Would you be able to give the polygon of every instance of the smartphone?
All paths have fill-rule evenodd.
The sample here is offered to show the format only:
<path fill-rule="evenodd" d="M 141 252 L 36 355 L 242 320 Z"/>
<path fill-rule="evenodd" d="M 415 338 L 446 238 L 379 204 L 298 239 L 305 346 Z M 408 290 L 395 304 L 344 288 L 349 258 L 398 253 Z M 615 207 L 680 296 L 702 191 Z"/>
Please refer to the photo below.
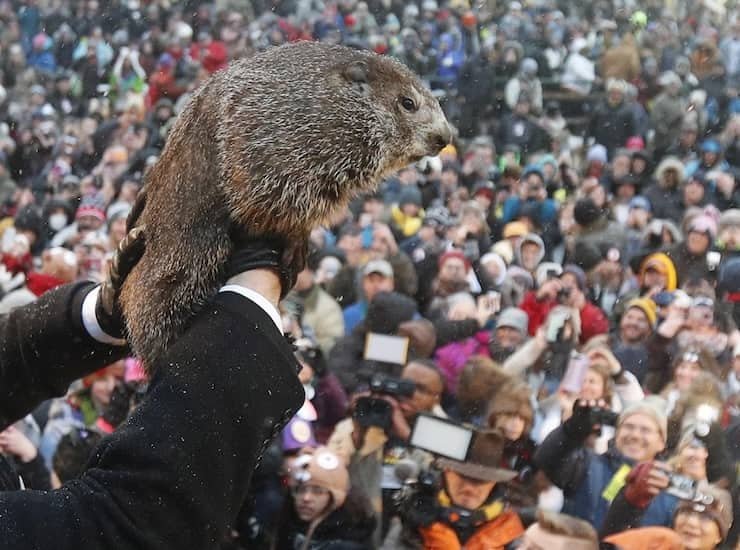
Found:
<path fill-rule="evenodd" d="M 572 356 L 561 383 L 561 389 L 574 394 L 580 393 L 590 362 L 587 356 L 580 354 Z"/>
<path fill-rule="evenodd" d="M 437 417 L 426 413 L 420 413 L 414 424 L 409 442 L 411 446 L 424 450 L 436 455 L 462 462 L 466 460 L 473 435 L 473 429 L 446 419 Z"/>
<path fill-rule="evenodd" d="M 501 293 L 494 291 L 488 291 L 487 294 L 492 309 L 497 312 L 501 309 Z"/>

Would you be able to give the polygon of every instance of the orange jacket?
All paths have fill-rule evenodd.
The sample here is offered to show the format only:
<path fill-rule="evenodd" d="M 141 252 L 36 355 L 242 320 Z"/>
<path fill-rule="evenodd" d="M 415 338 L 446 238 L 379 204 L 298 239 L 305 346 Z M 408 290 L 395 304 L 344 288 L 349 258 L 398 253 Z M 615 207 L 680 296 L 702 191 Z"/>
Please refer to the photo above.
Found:
<path fill-rule="evenodd" d="M 491 521 L 482 525 L 463 546 L 453 528 L 439 521 L 427 527 L 420 528 L 424 550 L 495 550 L 502 549 L 508 544 L 519 537 L 524 533 L 524 528 L 517 514 L 512 511 L 505 511 Z"/>

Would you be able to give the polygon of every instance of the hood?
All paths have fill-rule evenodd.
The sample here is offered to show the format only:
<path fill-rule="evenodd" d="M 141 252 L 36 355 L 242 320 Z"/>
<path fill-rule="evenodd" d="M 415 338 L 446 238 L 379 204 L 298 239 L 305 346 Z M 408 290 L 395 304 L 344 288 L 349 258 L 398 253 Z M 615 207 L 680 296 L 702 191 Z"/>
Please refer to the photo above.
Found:
<path fill-rule="evenodd" d="M 670 169 L 675 169 L 679 175 L 677 187 L 683 184 L 684 180 L 684 165 L 677 157 L 667 157 L 656 167 L 655 176 L 658 183 L 660 185 L 666 171 Z"/>
<path fill-rule="evenodd" d="M 534 243 L 538 245 L 540 250 L 540 255 L 537 263 L 539 264 L 545 256 L 545 246 L 543 241 L 541 237 L 534 233 L 530 233 L 525 236 L 521 240 L 516 249 L 516 260 L 519 265 L 521 265 L 521 249 L 523 244 L 530 242 Z"/>

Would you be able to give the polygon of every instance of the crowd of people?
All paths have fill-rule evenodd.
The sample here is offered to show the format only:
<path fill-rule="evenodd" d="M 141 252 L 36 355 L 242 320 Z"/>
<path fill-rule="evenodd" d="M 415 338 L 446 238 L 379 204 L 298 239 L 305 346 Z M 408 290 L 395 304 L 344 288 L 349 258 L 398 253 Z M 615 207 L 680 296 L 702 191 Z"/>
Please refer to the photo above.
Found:
<path fill-rule="evenodd" d="M 335 0 L 0 0 L 0 314 L 33 301 L 52 288 L 77 280 L 102 281 L 147 170 L 158 158 L 172 123 L 198 85 L 229 62 L 290 41 L 318 39 L 394 57 L 418 73 L 435 94 L 459 134 L 439 155 L 403 169 L 313 234 L 307 264 L 281 307 L 283 328 L 294 337 L 306 402 L 263 457 L 241 511 L 224 537 L 223 549 L 420 548 L 432 549 L 551 548 L 735 548 L 738 543 L 740 416 L 740 12 L 733 2 L 607 1 Z M 146 394 L 147 376 L 133 356 L 72 384 L 66 396 L 46 402 L 0 434 L 0 452 L 13 461 L 25 488 L 51 489 L 81 475 L 99 440 L 122 424 Z M 436 448 L 415 432 L 418 418 L 434 418 L 471 436 L 462 455 Z"/>

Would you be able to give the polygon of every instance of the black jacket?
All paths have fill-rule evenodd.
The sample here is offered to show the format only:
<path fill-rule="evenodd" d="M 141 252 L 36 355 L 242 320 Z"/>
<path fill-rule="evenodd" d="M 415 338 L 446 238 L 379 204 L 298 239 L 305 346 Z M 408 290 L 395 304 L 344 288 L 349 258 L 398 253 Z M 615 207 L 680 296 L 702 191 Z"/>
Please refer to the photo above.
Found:
<path fill-rule="evenodd" d="M 201 550 L 217 547 L 245 498 L 252 472 L 269 442 L 301 405 L 305 396 L 296 374 L 297 364 L 291 348 L 267 314 L 254 303 L 235 293 L 221 293 L 194 319 L 186 333 L 173 343 L 156 366 L 146 399 L 123 426 L 101 442 L 82 477 L 53 492 L 24 491 L 0 493 L 0 548 L 30 549 Z M 94 343 L 73 320 L 85 293 L 83 287 L 65 287 L 41 298 L 39 302 L 10 314 L 0 324 L 2 359 L 0 411 L 5 421 L 18 418 L 42 398 L 62 394 L 69 380 L 111 362 L 122 352 Z"/>

